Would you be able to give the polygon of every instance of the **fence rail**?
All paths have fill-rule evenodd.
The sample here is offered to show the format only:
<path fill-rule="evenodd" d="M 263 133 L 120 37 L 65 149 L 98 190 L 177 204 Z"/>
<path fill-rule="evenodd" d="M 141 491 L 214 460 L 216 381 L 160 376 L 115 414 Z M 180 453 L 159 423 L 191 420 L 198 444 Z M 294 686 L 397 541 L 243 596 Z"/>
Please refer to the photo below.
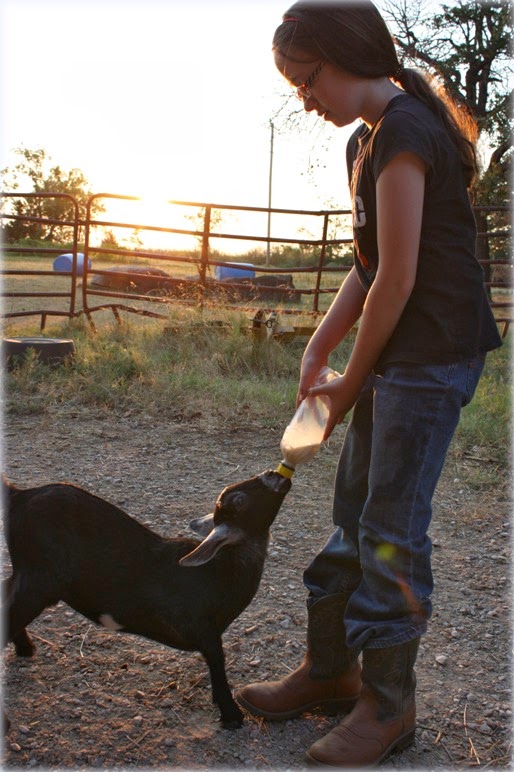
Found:
<path fill-rule="evenodd" d="M 120 311 L 152 317 L 166 317 L 162 307 L 168 304 L 202 305 L 208 300 L 224 306 L 237 304 L 243 311 L 274 311 L 280 299 L 280 314 L 320 315 L 327 296 L 337 293 L 341 280 L 330 287 L 327 283 L 332 273 L 342 274 L 351 269 L 351 259 L 331 265 L 329 255 L 336 249 L 348 248 L 351 243 L 351 210 L 297 210 L 169 200 L 165 216 L 169 222 L 178 212 L 195 227 L 170 227 L 119 217 L 96 218 L 95 211 L 104 211 L 108 204 L 141 203 L 137 197 L 105 193 L 94 194 L 88 198 L 82 217 L 78 201 L 70 195 L 61 193 L 3 193 L 0 217 L 8 223 L 30 223 L 41 228 L 66 227 L 72 235 L 67 251 L 71 257 L 70 270 L 5 267 L 0 273 L 12 283 L 15 278 L 27 277 L 27 285 L 4 288 L 1 297 L 17 302 L 39 298 L 67 301 L 35 307 L 33 301 L 17 308 L 9 308 L 4 301 L 2 319 L 39 316 L 42 331 L 49 316 L 73 318 L 84 314 L 94 328 L 93 314 L 108 309 L 120 320 Z M 477 256 L 484 270 L 484 281 L 495 316 L 505 336 L 512 320 L 512 287 L 511 232 L 508 207 L 476 207 L 475 214 L 478 223 Z M 220 281 L 211 278 L 212 269 L 227 269 L 227 260 L 221 259 L 211 244 L 240 241 L 246 246 L 267 245 L 266 263 L 252 264 L 255 275 L 260 274 L 260 279 L 250 283 L 238 278 Z M 281 249 L 288 245 L 296 245 L 312 256 L 306 264 L 285 267 L 270 264 L 270 244 Z M 5 246 L 6 256 L 47 258 L 62 255 L 63 247 Z M 185 255 L 176 249 L 143 247 L 142 232 L 146 239 L 154 237 L 187 238 L 196 246 Z M 219 230 L 220 221 L 227 217 L 263 216 L 263 232 L 255 232 L 255 226 L 247 224 L 241 233 Z M 116 240 L 106 244 L 105 235 L 114 230 L 125 234 L 131 230 L 137 243 L 135 248 L 120 248 Z M 44 215 L 44 201 L 69 204 L 68 219 Z M 292 223 L 299 220 L 315 223 L 317 238 L 310 233 L 300 239 L 298 227 L 291 234 Z M 31 214 L 19 213 L 15 205 L 17 199 L 33 199 L 39 204 Z M 161 269 L 162 281 L 147 268 L 149 259 L 153 266 L 172 266 L 180 275 L 174 277 Z M 303 286 L 276 287 L 285 270 L 290 277 L 297 277 Z M 268 218 L 281 222 L 281 232 L 272 234 L 267 226 Z M 132 265 L 113 268 L 111 261 L 125 258 Z M 248 263 L 228 261 L 231 268 L 248 269 Z M 107 286 L 115 272 L 119 286 Z M 46 277 L 46 287 L 34 287 Z M 146 289 L 153 280 L 155 285 L 151 290 Z M 180 274 L 185 268 L 192 274 Z"/>

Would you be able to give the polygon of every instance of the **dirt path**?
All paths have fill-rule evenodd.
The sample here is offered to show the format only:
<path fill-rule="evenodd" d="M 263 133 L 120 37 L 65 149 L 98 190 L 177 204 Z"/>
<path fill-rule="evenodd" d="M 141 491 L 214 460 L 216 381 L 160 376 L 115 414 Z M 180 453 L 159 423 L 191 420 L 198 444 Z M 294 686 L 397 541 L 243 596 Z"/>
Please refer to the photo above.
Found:
<path fill-rule="evenodd" d="M 243 729 L 231 732 L 221 729 L 216 709 L 212 706 L 206 666 L 199 655 L 175 651 L 144 640 L 99 629 L 61 603 L 30 625 L 39 649 L 34 660 L 17 660 L 10 645 L 5 656 L 4 699 L 12 724 L 5 743 L 4 766 L 19 768 L 134 767 L 296 769 L 304 766 L 304 750 L 338 721 L 315 714 L 277 725 L 248 718 Z M 433 528 L 435 585 L 433 620 L 421 647 L 418 665 L 418 727 L 415 745 L 382 765 L 391 768 L 445 769 L 470 766 L 510 766 L 510 570 L 509 507 L 504 490 L 476 491 L 468 485 L 469 470 L 482 460 L 449 461 L 436 496 Z M 190 517 L 208 513 L 222 488 L 277 464 L 280 436 L 257 425 L 217 425 L 202 415 L 179 422 L 134 412 L 119 414 L 65 409 L 48 414 L 7 417 L 4 467 L 10 479 L 22 486 L 61 480 L 73 481 L 108 499 L 166 536 L 186 533 Z M 261 586 L 254 601 L 225 634 L 228 677 L 233 686 L 283 675 L 303 657 L 306 619 L 302 569 L 329 536 L 332 480 L 341 434 L 298 474 L 276 522 Z"/>

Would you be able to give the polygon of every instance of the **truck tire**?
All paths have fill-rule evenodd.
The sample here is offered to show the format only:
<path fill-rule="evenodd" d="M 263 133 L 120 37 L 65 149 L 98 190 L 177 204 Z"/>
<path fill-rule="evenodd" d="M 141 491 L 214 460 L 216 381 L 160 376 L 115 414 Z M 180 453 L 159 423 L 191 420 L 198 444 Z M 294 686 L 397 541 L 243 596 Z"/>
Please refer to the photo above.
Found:
<path fill-rule="evenodd" d="M 27 351 L 34 350 L 41 362 L 53 366 L 61 364 L 69 357 L 73 357 L 75 353 L 75 346 L 73 340 L 69 339 L 61 339 L 38 337 L 29 337 L 25 338 L 4 338 L 2 342 L 2 357 L 8 368 L 12 368 L 23 359 Z"/>

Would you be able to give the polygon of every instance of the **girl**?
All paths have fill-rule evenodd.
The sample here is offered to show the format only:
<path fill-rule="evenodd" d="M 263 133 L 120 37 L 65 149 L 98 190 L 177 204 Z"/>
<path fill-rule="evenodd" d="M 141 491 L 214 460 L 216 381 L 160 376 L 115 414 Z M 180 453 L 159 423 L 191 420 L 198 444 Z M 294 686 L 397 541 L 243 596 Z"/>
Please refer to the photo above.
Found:
<path fill-rule="evenodd" d="M 483 368 L 485 353 L 502 344 L 485 292 L 481 268 L 475 258 L 475 225 L 467 190 L 475 176 L 474 124 L 466 111 L 439 92 L 419 72 L 402 67 L 384 21 L 370 0 L 324 3 L 308 0 L 294 3 L 275 32 L 273 49 L 276 65 L 308 110 L 340 127 L 362 121 L 347 144 L 347 163 L 354 218 L 354 265 L 303 354 L 297 402 L 309 395 L 326 394 L 332 403 L 325 438 L 353 407 L 336 476 L 333 519 L 336 530 L 303 575 L 308 594 L 307 654 L 299 668 L 280 682 L 245 686 L 236 697 L 252 713 L 272 719 L 288 719 L 316 706 L 349 711 L 342 723 L 308 749 L 309 761 L 343 768 L 372 765 L 413 741 L 415 728 L 415 663 L 419 642 L 431 613 L 432 579 L 428 531 L 434 490 L 463 406 L 470 401 Z M 324 386 L 313 387 L 318 372 L 359 319 L 357 335 L 343 375 Z"/>

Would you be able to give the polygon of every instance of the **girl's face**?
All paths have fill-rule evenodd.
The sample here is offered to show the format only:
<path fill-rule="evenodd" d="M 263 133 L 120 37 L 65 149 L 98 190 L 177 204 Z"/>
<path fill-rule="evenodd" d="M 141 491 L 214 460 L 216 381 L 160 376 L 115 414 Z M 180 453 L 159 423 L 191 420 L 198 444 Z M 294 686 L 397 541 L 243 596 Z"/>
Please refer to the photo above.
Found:
<path fill-rule="evenodd" d="M 279 71 L 292 86 L 301 92 L 305 110 L 309 112 L 314 111 L 321 117 L 339 127 L 349 125 L 361 117 L 363 112 L 364 80 L 343 71 L 326 62 L 320 68 L 321 60 L 313 61 L 297 62 L 282 56 L 278 51 L 274 55 L 276 65 Z M 304 84 L 308 84 L 308 88 L 303 88 Z"/>

